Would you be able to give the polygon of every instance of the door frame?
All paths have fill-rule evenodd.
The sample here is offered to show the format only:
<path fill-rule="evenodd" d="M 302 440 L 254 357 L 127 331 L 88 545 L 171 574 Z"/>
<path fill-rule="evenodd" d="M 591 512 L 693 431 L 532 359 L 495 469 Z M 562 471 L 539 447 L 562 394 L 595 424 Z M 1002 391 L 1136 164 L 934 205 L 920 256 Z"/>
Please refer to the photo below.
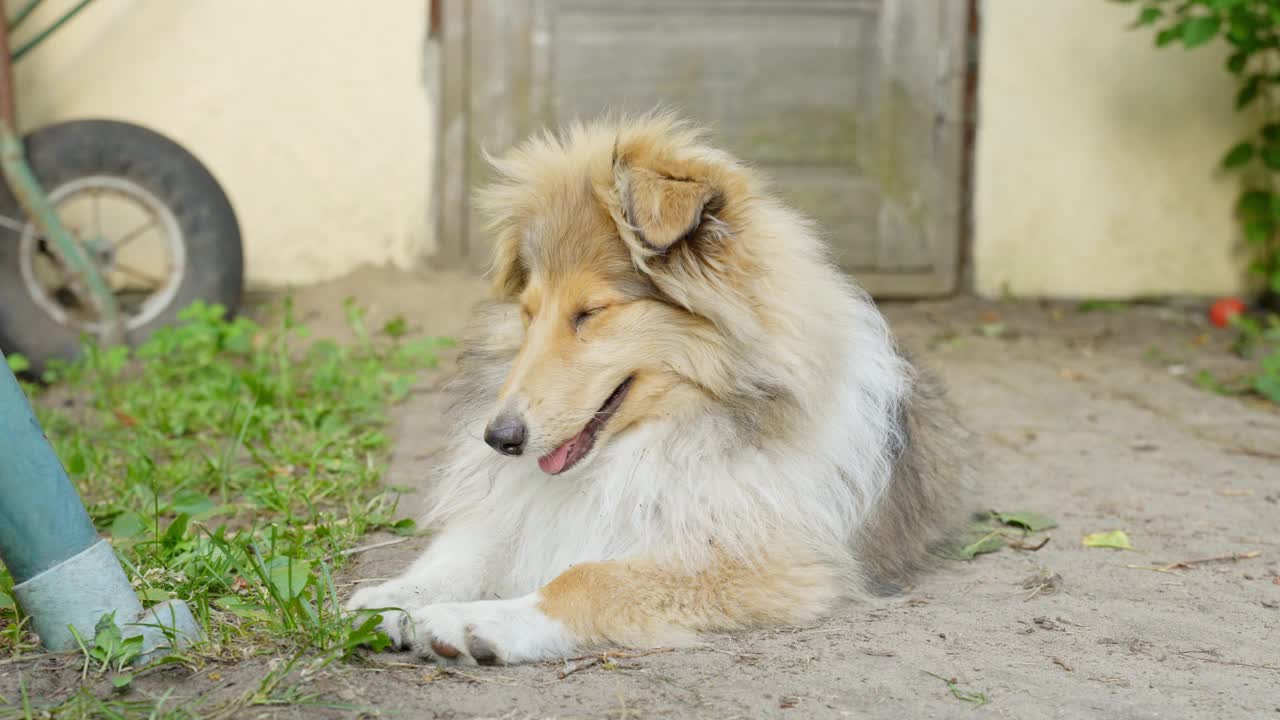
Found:
<path fill-rule="evenodd" d="M 491 245 L 478 230 L 469 194 L 483 181 L 484 161 L 473 140 L 470 114 L 478 111 L 486 115 L 484 149 L 494 151 L 522 138 L 512 136 L 511 123 L 499 105 L 512 93 L 522 91 L 509 78 L 526 60 L 535 21 L 535 3 L 500 0 L 427 0 L 428 30 L 424 72 L 436 115 L 431 201 L 436 250 L 429 260 L 433 267 L 485 272 L 491 261 Z M 926 3 L 938 8 L 945 51 L 940 53 L 933 81 L 933 155 L 937 168 L 935 236 L 941 238 L 934 248 L 935 265 L 932 273 L 859 272 L 855 280 L 877 298 L 940 297 L 971 288 L 972 188 L 972 162 L 976 120 L 977 57 L 980 28 L 980 0 L 913 0 L 884 0 L 904 4 Z M 497 34 L 512 51 L 472 71 L 470 53 L 475 26 Z M 475 91 L 478 78 L 484 85 L 483 94 Z M 492 42 L 496 37 L 478 39 Z"/>

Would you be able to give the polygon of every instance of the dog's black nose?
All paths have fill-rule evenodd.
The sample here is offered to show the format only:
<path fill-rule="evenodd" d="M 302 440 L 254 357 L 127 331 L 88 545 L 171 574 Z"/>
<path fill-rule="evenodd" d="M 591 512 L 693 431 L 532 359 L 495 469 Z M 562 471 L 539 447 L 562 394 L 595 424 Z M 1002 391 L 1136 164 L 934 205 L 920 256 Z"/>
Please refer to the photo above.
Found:
<path fill-rule="evenodd" d="M 484 441 L 495 450 L 505 455 L 512 456 L 520 456 L 524 449 L 526 438 L 526 425 L 517 417 L 510 414 L 501 414 L 486 427 L 484 434 Z"/>

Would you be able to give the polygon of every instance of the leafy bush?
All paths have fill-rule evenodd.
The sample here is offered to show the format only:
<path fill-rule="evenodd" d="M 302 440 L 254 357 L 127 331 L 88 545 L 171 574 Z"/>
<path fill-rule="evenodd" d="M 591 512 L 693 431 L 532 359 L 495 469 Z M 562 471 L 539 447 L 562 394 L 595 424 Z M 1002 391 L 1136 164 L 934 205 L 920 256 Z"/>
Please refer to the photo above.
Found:
<path fill-rule="evenodd" d="M 1263 305 L 1280 310 L 1280 190 L 1276 176 L 1280 171 L 1280 107 L 1275 94 L 1280 82 L 1280 0 L 1112 0 L 1140 6 L 1133 28 L 1153 28 L 1157 47 L 1181 46 L 1187 49 L 1201 48 L 1220 37 L 1232 48 L 1225 67 L 1238 85 L 1235 97 L 1236 110 L 1256 113 L 1258 121 L 1255 131 L 1230 147 L 1221 159 L 1222 168 L 1240 173 L 1242 184 L 1236 210 L 1246 240 L 1254 254 L 1249 270 L 1264 283 Z M 1201 384 L 1221 391 L 1254 392 L 1280 404 L 1280 319 L 1273 315 L 1261 321 L 1243 316 L 1233 323 L 1242 335 L 1237 347 L 1242 354 L 1260 357 L 1258 370 L 1233 385 L 1226 385 L 1207 375 L 1200 376 Z"/>
<path fill-rule="evenodd" d="M 1182 46 L 1187 49 L 1200 48 L 1221 37 L 1232 49 L 1225 66 L 1238 85 L 1235 101 L 1237 110 L 1254 112 L 1259 117 L 1256 130 L 1230 147 L 1222 157 L 1222 167 L 1240 172 L 1243 182 L 1236 209 L 1246 240 L 1255 252 L 1250 271 L 1262 279 L 1272 303 L 1280 296 L 1280 199 L 1275 176 L 1280 170 L 1280 104 L 1275 103 L 1275 91 L 1280 82 L 1280 0 L 1112 0 L 1141 6 L 1133 27 L 1154 29 L 1156 47 Z"/>

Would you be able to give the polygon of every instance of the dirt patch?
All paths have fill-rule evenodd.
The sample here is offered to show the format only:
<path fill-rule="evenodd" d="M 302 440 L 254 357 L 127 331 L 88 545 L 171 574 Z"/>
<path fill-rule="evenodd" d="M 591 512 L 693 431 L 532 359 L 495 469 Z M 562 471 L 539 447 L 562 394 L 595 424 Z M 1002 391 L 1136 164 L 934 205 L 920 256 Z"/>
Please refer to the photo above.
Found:
<path fill-rule="evenodd" d="M 1280 718 L 1280 414 L 1270 405 L 1211 395 L 1188 380 L 1196 368 L 1239 369 L 1223 349 L 1229 339 L 1187 312 L 1151 305 L 1084 314 L 1065 304 L 960 301 L 888 304 L 884 309 L 906 344 L 945 378 L 967 421 L 983 440 L 985 501 L 993 508 L 1047 513 L 1060 523 L 1039 551 L 1002 550 L 923 578 L 903 596 L 850 606 L 816 626 L 708 638 L 705 647 L 593 663 L 560 679 L 564 664 L 441 672 L 392 654 L 291 677 L 293 704 L 244 705 L 236 717 L 348 717 L 359 714 L 415 718 L 648 717 L 967 717 Z M 342 335 L 340 298 L 353 295 L 369 310 L 371 326 L 402 313 L 418 330 L 455 335 L 483 286 L 465 277 L 366 271 L 338 283 L 299 290 L 296 302 L 303 319 L 321 334 Z M 435 377 L 398 409 L 389 484 L 422 488 L 444 430 L 440 414 L 446 402 Z M 198 672 L 167 671 L 137 680 L 132 694 L 231 698 L 253 690 L 278 660 L 258 658 Z M 56 692 L 66 658 L 0 667 L 0 694 L 13 700 L 20 680 L 34 693 Z M 343 585 L 396 573 L 424 544 L 415 541 L 361 554 L 344 572 Z M 1087 533 L 1126 530 L 1134 551 L 1085 548 L 1080 541 Z M 1176 562 L 1257 552 L 1257 556 L 1171 567 Z"/>

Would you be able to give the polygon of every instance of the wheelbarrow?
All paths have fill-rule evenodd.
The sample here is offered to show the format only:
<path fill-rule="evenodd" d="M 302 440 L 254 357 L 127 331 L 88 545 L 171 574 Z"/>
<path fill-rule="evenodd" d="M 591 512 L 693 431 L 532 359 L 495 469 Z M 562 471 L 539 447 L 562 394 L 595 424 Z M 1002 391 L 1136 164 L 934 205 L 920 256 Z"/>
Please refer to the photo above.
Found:
<path fill-rule="evenodd" d="M 12 64 L 33 52 L 95 0 L 81 0 L 10 52 L 10 34 L 31 19 L 43 0 L 26 0 L 9 23 L 0 11 L 0 172 L 4 187 L 0 187 L 0 350 L 25 356 L 37 378 L 50 360 L 76 357 L 86 334 L 104 345 L 142 342 L 157 328 L 175 321 L 179 312 L 196 300 L 223 305 L 231 314 L 239 307 L 243 289 L 243 255 L 239 224 L 228 198 L 212 174 L 196 157 L 168 137 L 138 125 L 108 120 L 80 120 L 47 126 L 22 137 L 17 135 Z"/>

